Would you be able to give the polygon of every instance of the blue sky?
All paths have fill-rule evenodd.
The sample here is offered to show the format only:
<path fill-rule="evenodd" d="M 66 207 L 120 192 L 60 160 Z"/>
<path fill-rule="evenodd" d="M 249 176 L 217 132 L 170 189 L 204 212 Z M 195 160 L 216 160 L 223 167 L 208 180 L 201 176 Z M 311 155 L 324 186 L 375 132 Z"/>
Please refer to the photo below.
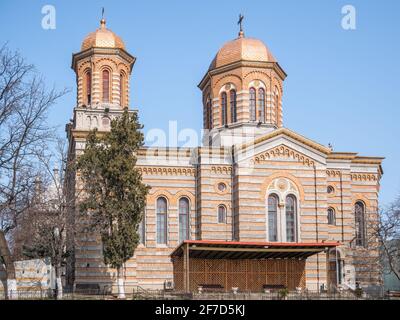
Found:
<path fill-rule="evenodd" d="M 201 93 L 197 86 L 218 49 L 226 42 L 236 37 L 238 30 L 236 23 L 239 12 L 245 14 L 244 27 L 246 36 L 259 38 L 266 43 L 288 75 L 284 85 L 283 109 L 285 126 L 303 135 L 326 145 L 332 143 L 336 151 L 358 152 L 362 155 L 387 157 L 383 166 L 385 174 L 382 180 L 381 203 L 386 205 L 400 193 L 400 105 L 400 63 L 399 56 L 400 42 L 400 1 L 311 0 L 251 1 L 115 1 L 48 1 L 0 0 L 0 42 L 8 41 L 9 46 L 20 51 L 45 76 L 47 83 L 60 89 L 66 87 L 72 90 L 52 109 L 50 117 L 51 123 L 58 126 L 62 136 L 75 104 L 75 76 L 70 68 L 72 52 L 78 52 L 84 36 L 98 27 L 102 6 L 106 11 L 107 26 L 123 38 L 130 53 L 137 57 L 131 80 L 131 107 L 139 109 L 141 121 L 145 126 L 145 131 L 154 128 L 168 129 L 168 120 L 177 120 L 179 129 L 194 128 L 200 132 L 202 125 Z M 351 3 L 356 9 L 356 30 L 345 31 L 341 26 L 341 7 Z M 45 30 L 41 28 L 42 8 L 46 3 L 56 7 L 56 30 Z"/>

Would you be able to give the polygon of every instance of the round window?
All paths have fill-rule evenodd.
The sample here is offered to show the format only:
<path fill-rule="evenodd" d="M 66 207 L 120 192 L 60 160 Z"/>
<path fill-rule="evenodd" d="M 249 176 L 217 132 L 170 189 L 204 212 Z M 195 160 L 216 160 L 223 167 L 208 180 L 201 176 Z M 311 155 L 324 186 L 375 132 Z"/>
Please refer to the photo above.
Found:
<path fill-rule="evenodd" d="M 332 186 L 328 186 L 327 189 L 328 194 L 330 194 L 334 193 L 334 188 Z"/>
<path fill-rule="evenodd" d="M 222 192 L 226 190 L 226 184 L 221 182 L 221 183 L 218 184 L 218 190 Z"/>

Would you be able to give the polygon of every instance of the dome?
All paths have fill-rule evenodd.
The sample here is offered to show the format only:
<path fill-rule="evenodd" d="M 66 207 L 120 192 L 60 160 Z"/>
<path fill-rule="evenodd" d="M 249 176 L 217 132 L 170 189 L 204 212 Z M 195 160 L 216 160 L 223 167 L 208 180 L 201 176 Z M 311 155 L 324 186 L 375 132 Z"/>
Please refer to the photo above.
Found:
<path fill-rule="evenodd" d="M 114 48 L 125 49 L 125 45 L 121 38 L 111 31 L 105 27 L 106 22 L 103 18 L 100 23 L 101 23 L 100 28 L 86 36 L 82 43 L 81 50 L 83 51 L 93 47 L 108 48 Z"/>
<path fill-rule="evenodd" d="M 264 43 L 260 40 L 253 38 L 247 38 L 240 34 L 239 33 L 239 37 L 234 40 L 227 42 L 223 46 L 218 52 L 210 65 L 209 70 L 213 69 L 236 62 L 241 60 L 263 62 L 276 62 L 276 61 L 272 54 Z"/>

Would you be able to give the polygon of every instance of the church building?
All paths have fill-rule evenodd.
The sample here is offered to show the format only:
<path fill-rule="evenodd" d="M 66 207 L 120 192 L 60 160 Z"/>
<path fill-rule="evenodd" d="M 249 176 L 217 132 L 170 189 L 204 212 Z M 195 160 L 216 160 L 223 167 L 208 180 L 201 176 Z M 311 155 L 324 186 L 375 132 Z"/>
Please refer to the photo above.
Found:
<path fill-rule="evenodd" d="M 244 292 L 261 292 L 266 288 L 285 287 L 291 290 L 302 289 L 317 290 L 333 288 L 352 289 L 358 284 L 366 290 L 373 290 L 381 286 L 381 273 L 378 261 L 377 243 L 371 228 L 377 220 L 382 157 L 361 156 L 354 152 L 339 152 L 284 127 L 282 100 L 286 73 L 263 41 L 245 36 L 241 27 L 238 36 L 221 47 L 210 64 L 198 86 L 202 92 L 203 124 L 205 131 L 202 146 L 194 148 L 169 148 L 143 147 L 139 152 L 137 165 L 145 183 L 151 187 L 148 195 L 145 216 L 140 226 L 141 241 L 133 257 L 124 265 L 124 277 L 127 288 L 137 286 L 147 289 L 173 288 L 178 291 L 197 292 L 200 287 L 217 287 L 224 291 L 232 291 L 232 287 Z M 73 160 L 83 152 L 88 132 L 97 127 L 100 133 L 110 130 L 110 122 L 130 106 L 130 80 L 136 58 L 128 52 L 123 40 L 108 28 L 103 18 L 99 28 L 85 37 L 80 50 L 72 56 L 72 68 L 76 74 L 77 99 L 72 118 L 66 127 L 69 144 L 69 160 Z M 116 270 L 103 265 L 101 244 L 96 237 L 83 234 L 73 248 L 74 253 L 67 267 L 67 283 L 72 286 L 84 285 L 113 286 L 116 280 Z M 68 171 L 68 199 L 75 199 L 80 188 L 79 173 Z M 70 207 L 71 223 L 75 223 L 77 205 Z"/>

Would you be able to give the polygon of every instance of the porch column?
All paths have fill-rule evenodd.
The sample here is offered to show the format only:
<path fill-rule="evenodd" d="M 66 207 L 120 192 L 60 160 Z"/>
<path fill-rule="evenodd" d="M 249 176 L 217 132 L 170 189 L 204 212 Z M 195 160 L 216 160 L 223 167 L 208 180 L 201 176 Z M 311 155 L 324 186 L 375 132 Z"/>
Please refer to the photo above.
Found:
<path fill-rule="evenodd" d="M 185 243 L 187 244 L 184 244 L 183 253 L 183 260 L 184 282 L 184 291 L 186 292 L 190 292 L 190 279 L 189 275 L 190 275 L 189 269 L 190 271 L 189 262 L 189 244 Z"/>

